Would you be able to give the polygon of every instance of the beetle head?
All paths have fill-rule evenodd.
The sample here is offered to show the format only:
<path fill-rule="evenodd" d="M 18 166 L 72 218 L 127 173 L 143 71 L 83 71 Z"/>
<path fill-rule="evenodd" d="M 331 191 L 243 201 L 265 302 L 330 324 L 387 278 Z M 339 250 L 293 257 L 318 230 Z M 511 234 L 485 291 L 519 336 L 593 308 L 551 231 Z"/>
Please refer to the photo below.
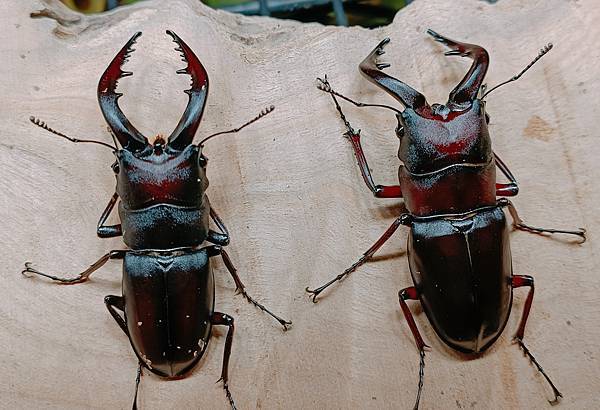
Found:
<path fill-rule="evenodd" d="M 122 67 L 134 49 L 132 47 L 140 36 L 141 32 L 136 32 L 114 58 L 100 79 L 98 86 L 98 99 L 101 110 L 114 135 L 125 150 L 136 153 L 152 150 L 162 153 L 167 146 L 174 151 L 182 151 L 191 144 L 200 122 L 205 105 L 208 88 L 208 76 L 206 70 L 190 48 L 173 31 L 167 30 L 167 34 L 171 36 L 178 47 L 175 49 L 181 53 L 183 61 L 187 63 L 186 67 L 177 71 L 178 74 L 188 74 L 191 78 L 191 88 L 184 91 L 189 97 L 187 106 L 178 124 L 166 142 L 162 137 L 151 146 L 148 141 L 129 121 L 119 107 L 118 100 L 123 94 L 116 92 L 117 83 L 120 78 L 132 75 L 132 72 L 123 71 Z"/>

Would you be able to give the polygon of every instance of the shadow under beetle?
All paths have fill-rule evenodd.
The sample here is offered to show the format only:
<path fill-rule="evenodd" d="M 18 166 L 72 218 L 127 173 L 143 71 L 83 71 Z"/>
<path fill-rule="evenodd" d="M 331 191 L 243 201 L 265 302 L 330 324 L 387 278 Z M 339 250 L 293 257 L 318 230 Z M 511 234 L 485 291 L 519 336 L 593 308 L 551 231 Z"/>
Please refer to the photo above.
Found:
<path fill-rule="evenodd" d="M 40 272 L 27 263 L 23 273 L 35 273 L 65 284 L 82 283 L 110 259 L 123 259 L 122 296 L 106 295 L 105 303 L 110 313 L 129 339 L 139 362 L 133 408 L 137 408 L 137 398 L 142 366 L 161 377 L 176 378 L 188 372 L 201 358 L 209 342 L 213 325 L 228 326 L 221 377 L 231 407 L 236 408 L 228 386 L 228 367 L 235 321 L 230 315 L 214 311 L 214 279 L 209 259 L 219 254 L 235 282 L 236 289 L 250 302 L 273 317 L 286 329 L 291 323 L 275 315 L 248 295 L 224 247 L 229 244 L 229 232 L 210 204 L 206 192 L 208 185 L 206 174 L 207 159 L 202 152 L 203 144 L 214 136 L 238 131 L 272 111 L 272 105 L 254 119 L 235 129 L 210 135 L 196 145 L 193 140 L 204 110 L 208 89 L 208 76 L 206 70 L 190 48 L 174 32 L 167 30 L 187 66 L 176 73 L 191 75 L 191 88 L 186 91 L 190 99 L 180 121 L 166 141 L 160 136 L 151 144 L 128 120 L 119 107 L 118 100 L 122 94 L 115 91 L 118 80 L 133 73 L 121 70 L 141 32 L 136 33 L 117 54 L 100 79 L 98 87 L 99 106 L 113 134 L 114 146 L 99 141 L 75 139 L 53 130 L 32 116 L 32 123 L 71 141 L 94 143 L 110 148 L 117 158 L 112 168 L 116 176 L 116 190 L 99 220 L 97 234 L 102 238 L 121 236 L 130 250 L 112 250 L 75 278 L 64 278 Z M 120 197 L 118 208 L 121 224 L 106 226 L 106 221 Z M 209 217 L 216 225 L 219 231 L 209 229 Z M 204 241 L 212 242 L 211 246 L 199 247 Z"/>
<path fill-rule="evenodd" d="M 493 152 L 488 131 L 489 117 L 485 111 L 485 96 L 495 88 L 517 79 L 552 48 L 550 44 L 518 75 L 486 92 L 483 83 L 489 60 L 488 53 L 480 46 L 454 41 L 428 30 L 434 39 L 450 48 L 445 54 L 468 57 L 474 60 L 467 74 L 452 91 L 446 104 L 429 104 L 423 95 L 401 81 L 382 72 L 390 65 L 378 61 L 390 39 L 383 40 L 359 65 L 360 70 L 369 80 L 385 90 L 405 107 L 402 111 L 390 106 L 357 102 L 334 91 L 326 78 L 319 80 L 319 88 L 331 95 L 347 130 L 345 136 L 350 140 L 365 183 L 375 196 L 381 198 L 403 198 L 408 213 L 401 215 L 357 262 L 326 284 L 314 290 L 307 289 L 314 301 L 323 290 L 344 278 L 370 259 L 401 225 L 409 226 L 408 259 L 414 285 L 399 291 L 399 303 L 413 335 L 420 354 L 418 391 L 414 407 L 418 407 L 423 386 L 425 345 L 405 300 L 419 300 L 428 319 L 438 336 L 451 348 L 466 354 L 478 354 L 490 347 L 501 334 L 508 320 L 512 304 L 513 288 L 526 286 L 530 288 L 519 327 L 514 339 L 552 387 L 555 403 L 561 394 L 523 343 L 524 333 L 534 294 L 534 280 L 530 275 L 513 275 L 509 241 L 509 232 L 503 208 L 508 207 L 515 228 L 537 233 L 543 232 L 573 234 L 585 239 L 585 230 L 568 231 L 533 227 L 523 223 L 512 204 L 505 198 L 496 200 L 496 196 L 514 196 L 519 192 L 516 179 L 502 160 Z M 342 112 L 336 96 L 361 107 L 372 106 L 391 109 L 396 113 L 398 124 L 396 131 L 400 144 L 398 155 L 403 164 L 399 168 L 399 186 L 375 185 L 361 146 L 360 131 L 354 130 Z M 496 183 L 496 167 L 509 179 L 508 183 Z"/>

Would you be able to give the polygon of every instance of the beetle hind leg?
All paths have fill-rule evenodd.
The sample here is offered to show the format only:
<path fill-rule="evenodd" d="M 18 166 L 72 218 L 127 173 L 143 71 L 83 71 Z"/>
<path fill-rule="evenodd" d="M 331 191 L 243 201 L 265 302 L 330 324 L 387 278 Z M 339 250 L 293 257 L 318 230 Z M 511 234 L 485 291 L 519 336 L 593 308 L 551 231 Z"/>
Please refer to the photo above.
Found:
<path fill-rule="evenodd" d="M 221 325 L 228 326 L 228 331 L 227 333 L 224 351 L 223 365 L 220 379 L 218 381 L 223 381 L 223 387 L 226 393 L 226 396 L 231 406 L 232 410 L 237 410 L 236 406 L 228 386 L 228 367 L 231 351 L 234 329 L 234 318 L 224 313 L 214 312 L 211 319 L 212 325 Z"/>
<path fill-rule="evenodd" d="M 418 409 L 422 391 L 424 379 L 425 355 L 425 349 L 430 347 L 424 343 L 413 317 L 406 303 L 406 300 L 418 300 L 418 292 L 414 286 L 400 290 L 398 295 L 399 297 L 399 302 L 406 320 L 412 333 L 419 351 L 420 356 L 419 371 L 419 378 L 417 395 L 416 400 L 414 405 L 414 409 Z"/>
<path fill-rule="evenodd" d="M 137 402 L 138 392 L 142 374 L 142 366 L 141 362 L 139 363 L 138 364 L 138 368 L 136 376 L 135 387 L 135 392 L 132 406 L 132 410 L 137 410 Z"/>
<path fill-rule="evenodd" d="M 534 294 L 534 280 L 531 276 L 525 275 L 514 275 L 512 278 L 512 287 L 515 288 L 526 286 L 530 288 L 526 299 L 522 316 L 517 332 L 514 337 L 515 341 L 523 351 L 524 353 L 536 367 L 550 385 L 553 391 L 554 399 L 549 401 L 552 404 L 557 403 L 562 396 L 562 395 L 537 361 L 523 342 L 525 327 L 530 311 Z"/>

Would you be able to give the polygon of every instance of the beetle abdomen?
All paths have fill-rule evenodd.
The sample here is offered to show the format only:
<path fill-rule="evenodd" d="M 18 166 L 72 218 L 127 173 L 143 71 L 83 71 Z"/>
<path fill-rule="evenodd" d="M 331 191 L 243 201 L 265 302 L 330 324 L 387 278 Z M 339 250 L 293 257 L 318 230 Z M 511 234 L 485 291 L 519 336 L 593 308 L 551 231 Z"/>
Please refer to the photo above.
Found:
<path fill-rule="evenodd" d="M 412 222 L 408 245 L 410 269 L 416 287 L 419 292 L 423 308 L 435 331 L 443 341 L 454 349 L 467 353 L 481 352 L 489 347 L 500 335 L 508 319 L 512 301 L 512 289 L 510 283 L 512 268 L 505 214 L 500 206 L 475 211 L 472 215 L 458 219 L 445 218 L 424 220 L 417 218 Z"/>
<path fill-rule="evenodd" d="M 131 344 L 140 361 L 156 374 L 167 377 L 173 377 L 181 375 L 193 367 L 203 354 L 209 340 L 211 328 L 210 320 L 214 306 L 214 284 L 208 256 L 205 249 L 194 250 L 186 249 L 171 251 L 137 251 L 127 253 L 124 260 L 123 293 L 125 301 L 125 315 Z"/>

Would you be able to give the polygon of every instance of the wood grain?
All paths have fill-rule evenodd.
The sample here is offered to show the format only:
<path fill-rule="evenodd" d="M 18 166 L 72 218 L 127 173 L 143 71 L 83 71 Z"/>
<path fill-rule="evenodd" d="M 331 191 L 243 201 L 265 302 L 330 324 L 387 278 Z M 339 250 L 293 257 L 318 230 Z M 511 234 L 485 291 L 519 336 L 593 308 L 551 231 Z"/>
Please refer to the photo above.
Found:
<path fill-rule="evenodd" d="M 144 32 L 127 67 L 136 74 L 120 82 L 122 109 L 139 130 L 149 136 L 171 133 L 185 107 L 188 78 L 174 74 L 183 65 L 164 29 L 173 29 L 188 43 L 208 69 L 211 83 L 207 107 L 197 138 L 241 124 L 272 103 L 275 112 L 237 135 L 224 136 L 207 143 L 211 200 L 234 236 L 228 250 L 252 294 L 295 323 L 285 334 L 269 318 L 234 295 L 234 285 L 221 263 L 216 264 L 217 307 L 237 318 L 229 383 L 240 409 L 265 408 L 395 409 L 412 407 L 417 384 L 418 354 L 397 302 L 397 291 L 411 283 L 404 251 L 407 232 L 401 231 L 381 250 L 382 257 L 360 269 L 313 306 L 303 288 L 322 284 L 357 259 L 401 212 L 401 201 L 374 199 L 363 184 L 344 131 L 329 98 L 315 88 L 315 77 L 327 73 L 335 89 L 366 102 L 395 103 L 358 74 L 357 65 L 384 36 L 392 37 L 386 56 L 392 66 L 388 71 L 426 94 L 431 102 L 443 100 L 468 69 L 468 60 L 443 57 L 442 47 L 424 35 L 428 27 L 451 37 L 485 46 L 492 58 L 487 81 L 492 86 L 521 70 L 547 41 L 556 48 L 518 82 L 490 94 L 488 106 L 495 149 L 520 180 L 521 194 L 514 200 L 525 220 L 534 225 L 588 228 L 589 241 L 580 246 L 565 240 L 515 232 L 511 235 L 515 273 L 535 275 L 537 291 L 526 334 L 526 342 L 565 395 L 560 409 L 600 409 L 600 250 L 597 233 L 600 225 L 599 119 L 600 10 L 593 0 L 503 0 L 492 6 L 482 1 L 420 0 L 399 12 L 391 25 L 376 30 L 330 27 L 264 18 L 249 18 L 209 9 L 195 0 L 149 1 L 89 18 L 66 10 L 56 1 L 25 1 L 0 3 L 0 77 L 2 84 L 0 163 L 1 276 L 0 303 L 0 345 L 3 361 L 0 383 L 0 407 L 57 409 L 130 408 L 137 365 L 127 339 L 104 309 L 103 296 L 120 293 L 120 263 L 113 262 L 94 275 L 88 284 L 61 286 L 18 274 L 26 260 L 53 272 L 78 272 L 110 249 L 122 248 L 121 239 L 99 240 L 95 234 L 96 221 L 113 192 L 112 154 L 101 147 L 72 145 L 32 126 L 27 119 L 34 114 L 67 135 L 111 141 L 95 97 L 97 79 L 117 51 L 136 30 Z M 423 408 L 548 408 L 549 389 L 511 340 L 526 294 L 517 290 L 513 314 L 502 338 L 484 356 L 470 361 L 448 349 L 436 337 L 419 307 L 412 305 L 418 325 L 433 351 L 427 355 Z M 142 409 L 185 408 L 224 409 L 228 406 L 218 380 L 225 332 L 219 331 L 202 362 L 188 378 L 172 382 L 145 374 L 140 391 Z M 397 179 L 395 119 L 389 112 L 344 106 L 354 126 L 363 130 L 365 148 L 377 182 L 390 185 Z M 45 9 L 45 18 L 31 19 L 29 13 Z"/>

